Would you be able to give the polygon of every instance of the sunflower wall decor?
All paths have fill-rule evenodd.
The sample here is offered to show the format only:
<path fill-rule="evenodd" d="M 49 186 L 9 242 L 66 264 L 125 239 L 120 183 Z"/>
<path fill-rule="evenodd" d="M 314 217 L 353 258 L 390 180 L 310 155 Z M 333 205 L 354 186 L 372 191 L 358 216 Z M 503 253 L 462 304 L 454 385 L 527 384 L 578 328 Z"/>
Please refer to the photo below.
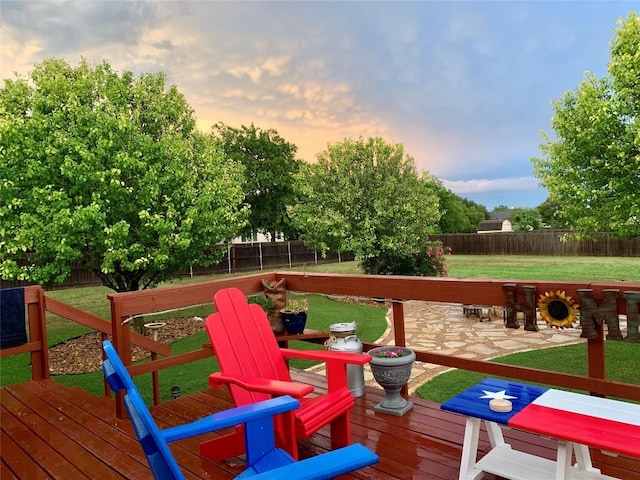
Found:
<path fill-rule="evenodd" d="M 558 328 L 571 328 L 577 320 L 579 305 L 575 303 L 571 297 L 566 295 L 564 291 L 558 291 L 554 292 L 547 292 L 539 297 L 538 306 L 542 319 L 550 326 Z"/>

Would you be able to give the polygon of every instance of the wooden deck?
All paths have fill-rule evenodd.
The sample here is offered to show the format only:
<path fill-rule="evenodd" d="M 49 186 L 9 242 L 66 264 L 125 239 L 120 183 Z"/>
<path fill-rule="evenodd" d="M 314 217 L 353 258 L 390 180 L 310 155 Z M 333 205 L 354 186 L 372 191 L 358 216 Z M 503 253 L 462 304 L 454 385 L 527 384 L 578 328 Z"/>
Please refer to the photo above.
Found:
<path fill-rule="evenodd" d="M 65 388 L 52 379 L 9 386 L 0 390 L 1 415 L 0 462 L 0 479 L 5 480 L 14 478 L 31 480 L 48 478 L 65 479 L 152 479 L 140 447 L 127 420 L 116 420 L 112 400 L 105 397 L 94 397 L 81 390 Z M 380 389 L 367 388 L 365 394 L 357 399 L 352 414 L 352 440 L 362 443 L 379 454 L 380 462 L 341 479 L 457 479 L 464 428 L 464 418 L 439 410 L 439 404 L 414 398 L 415 408 L 403 417 L 376 414 L 372 409 L 383 395 Z M 161 428 L 186 422 L 232 406 L 225 389 L 216 389 L 182 397 L 151 409 Z M 172 443 L 172 450 L 188 479 L 231 479 L 244 469 L 241 458 L 219 463 L 202 459 L 198 453 L 199 442 L 208 436 Z M 594 464 L 606 474 L 626 480 L 640 479 L 640 461 L 621 457 L 611 457 L 592 451 Z M 549 458 L 555 455 L 554 441 L 516 430 L 508 430 L 504 436 L 514 447 Z M 328 429 L 325 428 L 301 445 L 301 457 L 307 457 L 329 449 Z M 295 371 L 294 375 L 322 389 L 323 376 Z M 486 435 L 481 434 L 482 451 L 489 449 Z M 485 479 L 495 479 L 490 474 Z"/>

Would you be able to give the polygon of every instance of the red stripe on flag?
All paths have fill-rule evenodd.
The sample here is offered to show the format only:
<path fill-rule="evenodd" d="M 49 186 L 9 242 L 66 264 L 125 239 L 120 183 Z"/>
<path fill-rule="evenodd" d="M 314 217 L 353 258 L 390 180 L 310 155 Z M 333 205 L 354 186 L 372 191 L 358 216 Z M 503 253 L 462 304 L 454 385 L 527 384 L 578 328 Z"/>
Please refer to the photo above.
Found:
<path fill-rule="evenodd" d="M 508 425 L 517 428 L 552 437 L 586 445 L 596 448 L 619 453 L 635 457 L 640 457 L 640 426 L 595 417 L 537 405 L 531 404 L 508 420 Z"/>

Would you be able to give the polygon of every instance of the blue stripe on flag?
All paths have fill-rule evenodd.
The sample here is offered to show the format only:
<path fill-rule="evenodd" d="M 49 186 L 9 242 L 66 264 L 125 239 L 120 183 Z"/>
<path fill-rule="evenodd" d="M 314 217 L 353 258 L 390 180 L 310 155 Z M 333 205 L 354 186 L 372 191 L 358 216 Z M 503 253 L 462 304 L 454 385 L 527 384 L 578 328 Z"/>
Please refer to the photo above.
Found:
<path fill-rule="evenodd" d="M 506 425 L 509 419 L 549 389 L 531 385 L 527 385 L 496 379 L 488 378 L 442 404 L 441 409 Z M 505 398 L 512 402 L 512 412 L 494 412 L 489 407 L 490 398 Z"/>

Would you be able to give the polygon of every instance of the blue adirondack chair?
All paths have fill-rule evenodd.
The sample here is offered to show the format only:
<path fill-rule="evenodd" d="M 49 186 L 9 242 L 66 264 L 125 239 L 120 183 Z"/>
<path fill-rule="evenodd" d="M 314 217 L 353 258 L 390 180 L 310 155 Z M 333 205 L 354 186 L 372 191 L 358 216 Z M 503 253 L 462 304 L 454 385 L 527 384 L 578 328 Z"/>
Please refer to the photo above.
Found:
<path fill-rule="evenodd" d="M 137 437 L 143 449 L 155 479 L 160 480 L 185 479 L 168 446 L 169 442 L 239 425 L 244 425 L 247 469 L 236 478 L 299 480 L 314 480 L 329 479 L 375 463 L 378 459 L 377 455 L 360 444 L 355 444 L 300 461 L 296 460 L 284 450 L 275 447 L 275 440 L 273 420 L 274 415 L 289 413 L 293 430 L 293 410 L 299 407 L 299 402 L 288 395 L 261 402 L 222 411 L 191 423 L 161 430 L 157 426 L 134 383 L 112 344 L 108 339 L 102 345 L 107 358 L 103 363 L 104 374 L 113 392 L 125 390 L 124 402 Z"/>

